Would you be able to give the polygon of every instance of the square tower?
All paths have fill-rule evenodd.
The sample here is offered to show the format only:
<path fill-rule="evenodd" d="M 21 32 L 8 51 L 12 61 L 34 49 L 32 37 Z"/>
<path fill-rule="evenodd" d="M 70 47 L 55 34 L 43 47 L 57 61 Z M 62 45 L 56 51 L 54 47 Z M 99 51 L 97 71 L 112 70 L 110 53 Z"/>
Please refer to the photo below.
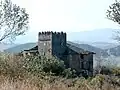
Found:
<path fill-rule="evenodd" d="M 40 55 L 44 55 L 48 57 L 52 55 L 53 56 L 55 56 L 61 59 L 62 59 L 63 56 L 67 48 L 66 47 L 66 33 L 60 32 L 39 32 L 38 39 L 38 50 Z"/>

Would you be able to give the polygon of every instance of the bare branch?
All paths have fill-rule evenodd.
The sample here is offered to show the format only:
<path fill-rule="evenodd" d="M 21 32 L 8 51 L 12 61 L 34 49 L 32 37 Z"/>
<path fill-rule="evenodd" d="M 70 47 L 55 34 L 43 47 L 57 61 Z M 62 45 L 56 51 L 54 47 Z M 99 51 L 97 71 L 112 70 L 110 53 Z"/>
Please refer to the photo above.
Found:
<path fill-rule="evenodd" d="M 113 4 L 109 6 L 109 8 L 106 13 L 108 15 L 106 15 L 108 19 L 113 21 L 119 24 L 120 24 L 120 1 L 116 0 L 115 0 L 115 4 L 114 2 Z M 116 31 L 115 34 L 116 34 L 113 39 L 119 41 L 120 41 L 120 31 Z"/>
<path fill-rule="evenodd" d="M 23 35 L 26 31 L 27 29 L 28 31 L 28 25 L 29 21 L 28 23 L 29 15 L 25 12 L 27 11 L 23 8 L 21 8 L 15 4 L 12 4 L 11 0 L 2 0 L 0 3 L 0 34 L 1 32 L 0 38 L 0 42 L 6 39 L 8 39 L 12 40 L 16 38 L 16 36 Z"/>

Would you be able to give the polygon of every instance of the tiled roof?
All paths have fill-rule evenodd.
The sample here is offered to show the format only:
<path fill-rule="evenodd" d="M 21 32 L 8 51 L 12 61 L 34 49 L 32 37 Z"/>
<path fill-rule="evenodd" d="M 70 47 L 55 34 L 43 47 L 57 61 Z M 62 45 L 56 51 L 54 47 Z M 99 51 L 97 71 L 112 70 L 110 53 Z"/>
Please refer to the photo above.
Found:
<path fill-rule="evenodd" d="M 76 52 L 80 54 L 94 54 L 96 53 L 86 50 L 85 50 L 74 45 L 70 43 L 67 43 L 67 47 Z M 26 50 L 23 51 L 34 51 L 38 50 L 38 45 L 35 46 L 30 49 Z"/>
<path fill-rule="evenodd" d="M 38 50 L 38 45 L 35 46 L 30 49 L 26 50 L 23 51 L 29 51 L 33 50 L 35 50 L 33 51 Z"/>
<path fill-rule="evenodd" d="M 74 45 L 70 44 L 67 43 L 67 47 L 80 54 L 96 54 L 94 52 L 88 51 L 78 47 Z"/>

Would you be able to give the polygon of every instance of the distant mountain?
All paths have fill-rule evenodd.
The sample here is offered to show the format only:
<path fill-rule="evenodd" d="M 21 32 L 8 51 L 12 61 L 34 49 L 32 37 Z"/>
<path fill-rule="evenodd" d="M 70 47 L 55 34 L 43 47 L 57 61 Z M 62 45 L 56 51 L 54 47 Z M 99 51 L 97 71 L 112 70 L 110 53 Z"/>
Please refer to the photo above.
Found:
<path fill-rule="evenodd" d="M 115 34 L 114 31 L 118 31 L 118 30 L 120 31 L 119 29 L 105 28 L 96 29 L 92 30 L 86 31 L 77 30 L 76 28 L 70 28 L 68 32 L 65 30 L 63 31 L 67 33 L 67 41 L 77 41 L 92 42 L 106 42 L 113 43 L 116 41 L 111 38 L 113 38 L 113 34 Z M 17 38 L 15 42 L 16 43 L 23 43 L 21 44 L 25 43 L 32 42 L 37 42 L 38 35 L 38 31 L 40 30 L 37 30 L 33 31 L 35 30 L 28 32 L 27 31 L 26 35 L 18 37 Z M 52 29 L 50 30 L 56 31 L 56 29 Z M 61 31 L 61 29 L 57 29 L 57 31 Z M 75 32 L 76 31 L 78 32 Z"/>
<path fill-rule="evenodd" d="M 95 52 L 96 54 L 97 55 L 108 56 L 108 53 L 104 50 L 91 45 L 85 44 L 73 43 L 75 42 L 68 41 L 67 43 L 74 45 L 85 50 Z"/>
<path fill-rule="evenodd" d="M 6 49 L 16 46 L 18 44 L 12 44 L 4 43 L 0 43 L 0 51 L 2 51 L 2 52 Z"/>
<path fill-rule="evenodd" d="M 96 57 L 97 56 L 101 55 L 105 57 L 111 56 L 120 57 L 120 45 L 116 46 L 117 47 L 113 46 L 113 48 L 110 48 L 110 47 L 107 49 L 102 49 L 97 47 L 96 48 L 94 44 L 94 46 L 86 44 L 82 44 L 70 42 L 69 43 L 76 45 L 76 46 L 87 50 L 92 51 L 96 53 Z M 104 44 L 106 44 L 105 42 Z M 99 44 L 99 43 L 98 42 L 98 44 Z M 100 42 L 100 44 L 101 44 L 101 43 Z M 109 46 L 109 43 L 108 44 Z M 114 44 L 113 43 L 113 45 L 114 45 Z"/>
<path fill-rule="evenodd" d="M 37 45 L 37 43 L 24 43 L 26 44 L 21 44 L 11 48 L 9 48 L 5 50 L 4 51 L 4 52 L 13 53 L 18 53 L 24 50 L 30 49 L 31 48 Z"/>
<path fill-rule="evenodd" d="M 106 28 L 102 28 L 100 29 L 96 29 L 88 31 L 82 31 L 74 32 L 74 30 L 69 30 L 72 32 L 68 32 L 67 37 L 68 40 L 71 41 L 77 41 L 92 42 L 105 42 L 114 43 L 117 41 L 113 40 L 114 34 L 115 36 L 115 31 L 120 31 L 119 29 Z"/>
<path fill-rule="evenodd" d="M 36 43 L 24 43 L 26 44 L 21 44 L 11 48 L 9 48 L 3 51 L 6 52 L 13 53 L 17 53 L 21 51 L 29 49 L 35 46 L 36 45 L 38 44 Z M 74 43 L 69 41 L 66 43 L 71 44 L 83 49 L 97 53 L 97 55 L 101 54 L 101 53 L 105 55 L 107 54 L 104 52 L 105 51 L 101 49 L 87 44 L 82 44 Z"/>
<path fill-rule="evenodd" d="M 116 43 L 112 43 L 104 42 L 94 42 L 90 44 L 89 42 L 89 46 L 90 45 L 101 48 L 102 49 L 108 49 L 116 47 L 120 44 Z"/>
<path fill-rule="evenodd" d="M 91 45 L 98 48 L 104 49 L 108 49 L 113 48 L 119 46 L 119 44 L 118 43 L 114 43 L 104 42 L 90 42 L 78 41 L 72 41 L 79 44 L 86 44 Z"/>
<path fill-rule="evenodd" d="M 103 49 L 87 44 L 82 44 L 69 41 L 66 43 L 74 45 L 85 50 L 95 52 L 96 54 L 96 56 L 100 56 L 101 55 L 105 57 L 113 55 L 114 56 L 120 56 L 120 46 L 115 46 L 117 47 L 107 49 Z M 37 43 L 24 43 L 26 44 L 21 44 L 13 47 L 11 48 L 5 49 L 4 52 L 15 53 L 21 52 L 21 51 L 29 49 L 37 45 Z"/>
<path fill-rule="evenodd" d="M 120 56 L 120 45 L 119 46 L 112 48 L 104 50 L 110 55 L 119 56 Z"/>

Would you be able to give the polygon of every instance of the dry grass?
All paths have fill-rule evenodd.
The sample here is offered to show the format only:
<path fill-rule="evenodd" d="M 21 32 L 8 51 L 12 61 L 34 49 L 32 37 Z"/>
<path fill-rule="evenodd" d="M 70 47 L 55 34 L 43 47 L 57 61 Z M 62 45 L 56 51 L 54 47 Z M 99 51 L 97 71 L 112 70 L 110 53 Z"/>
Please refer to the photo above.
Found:
<path fill-rule="evenodd" d="M 32 74 L 27 72 L 25 68 L 24 70 L 23 63 L 23 58 L 12 57 L 7 56 L 3 56 L 0 61 L 0 90 L 120 90 L 120 78 L 117 77 L 113 78 L 109 76 L 103 75 L 97 75 L 96 77 L 92 78 L 85 79 L 83 78 L 79 78 L 69 79 L 63 78 L 59 76 L 57 77 L 49 75 L 44 76 L 39 74 L 41 74 L 42 73 Z"/>
<path fill-rule="evenodd" d="M 0 90 L 120 90 L 120 86 L 114 85 L 105 81 L 102 82 L 104 83 L 100 83 L 97 79 L 97 77 L 90 80 L 86 79 L 88 80 L 86 80 L 82 78 L 81 79 L 79 78 L 75 80 L 76 79 L 62 79 L 64 78 L 57 79 L 53 82 L 49 83 L 51 82 L 47 82 L 43 80 L 42 79 L 40 84 L 40 82 L 37 82 L 37 81 L 33 83 L 31 79 L 21 80 L 23 81 L 17 80 L 12 80 L 11 78 L 11 80 L 7 77 L 1 76 L 0 79 Z M 39 83 L 39 85 L 37 84 Z"/>
<path fill-rule="evenodd" d="M 88 82 L 88 80 L 85 80 L 80 82 L 79 80 L 73 83 L 74 82 L 70 82 L 73 80 L 63 80 L 53 82 L 55 83 L 50 83 L 48 82 L 44 84 L 42 82 L 41 85 L 37 86 L 38 82 L 37 82 L 33 84 L 32 85 L 31 81 L 27 80 L 19 81 L 21 80 L 12 81 L 14 80 L 9 80 L 8 78 L 4 77 L 0 77 L 0 80 L 2 80 L 0 83 L 0 90 L 120 90 L 120 87 L 111 84 L 107 82 L 103 82 L 105 83 L 101 86 L 98 84 L 93 85 Z"/>
<path fill-rule="evenodd" d="M 6 80 L 5 82 L 0 85 L 0 90 L 120 90 L 120 88 L 111 86 L 110 85 L 106 83 L 107 84 L 104 84 L 102 89 L 93 87 L 91 87 L 86 84 L 82 87 L 76 87 L 78 86 L 74 87 L 76 86 L 72 87 L 69 87 L 60 83 L 57 85 L 53 85 L 47 84 L 46 86 L 40 87 L 39 88 L 30 84 L 22 82 L 17 81 L 15 82 L 11 82 Z"/>

